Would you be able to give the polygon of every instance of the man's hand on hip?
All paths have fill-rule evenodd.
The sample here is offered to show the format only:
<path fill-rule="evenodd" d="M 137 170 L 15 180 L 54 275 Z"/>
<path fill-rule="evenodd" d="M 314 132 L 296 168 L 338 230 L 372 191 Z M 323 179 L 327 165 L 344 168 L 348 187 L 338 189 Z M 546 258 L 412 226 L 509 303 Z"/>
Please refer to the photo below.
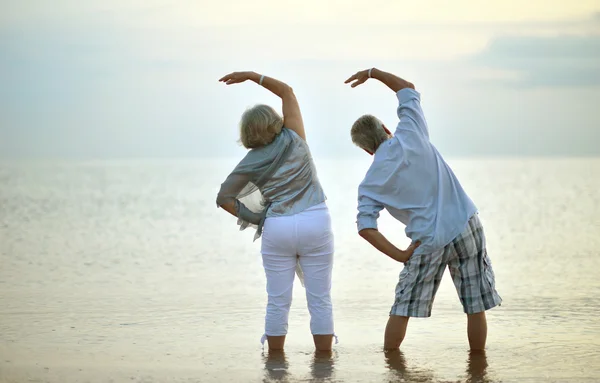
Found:
<path fill-rule="evenodd" d="M 398 262 L 404 263 L 408 261 L 414 252 L 416 248 L 420 245 L 420 241 L 413 242 L 406 250 L 401 250 L 388 241 L 387 238 L 376 229 L 362 229 L 359 233 L 363 238 L 380 251 Z"/>

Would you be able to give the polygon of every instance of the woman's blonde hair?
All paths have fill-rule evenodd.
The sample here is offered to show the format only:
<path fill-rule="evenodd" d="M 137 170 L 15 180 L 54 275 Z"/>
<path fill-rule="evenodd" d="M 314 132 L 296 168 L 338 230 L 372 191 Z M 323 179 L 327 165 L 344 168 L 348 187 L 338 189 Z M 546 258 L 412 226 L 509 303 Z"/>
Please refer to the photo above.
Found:
<path fill-rule="evenodd" d="M 271 143 L 281 131 L 283 126 L 283 119 L 271 106 L 260 104 L 246 110 L 241 117 L 240 126 L 240 140 L 243 146 L 249 149 L 261 147 Z"/>

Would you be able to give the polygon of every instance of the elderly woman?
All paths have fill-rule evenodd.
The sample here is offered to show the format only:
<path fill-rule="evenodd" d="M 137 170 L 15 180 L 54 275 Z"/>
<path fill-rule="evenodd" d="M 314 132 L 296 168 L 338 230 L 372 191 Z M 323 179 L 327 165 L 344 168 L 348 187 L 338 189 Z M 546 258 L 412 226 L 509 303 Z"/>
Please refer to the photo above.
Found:
<path fill-rule="evenodd" d="M 334 330 L 331 298 L 330 294 L 334 247 L 331 221 L 324 192 L 318 178 L 306 139 L 303 121 L 298 102 L 291 87 L 280 81 L 254 72 L 234 72 L 218 80 L 228 85 L 244 82 L 250 80 L 267 89 L 282 99 L 283 118 L 270 106 L 258 105 L 245 111 L 241 117 L 240 128 L 241 142 L 249 151 L 221 186 L 217 199 L 217 205 L 236 217 L 242 230 L 249 226 L 257 227 L 255 240 L 262 235 L 261 251 L 267 282 L 268 299 L 265 322 L 265 332 L 261 341 L 263 345 L 266 338 L 270 350 L 283 350 L 288 327 L 288 315 L 292 300 L 292 290 L 296 271 L 306 290 L 307 303 L 311 319 L 310 326 L 315 346 L 318 351 L 327 351 L 331 349 Z"/>

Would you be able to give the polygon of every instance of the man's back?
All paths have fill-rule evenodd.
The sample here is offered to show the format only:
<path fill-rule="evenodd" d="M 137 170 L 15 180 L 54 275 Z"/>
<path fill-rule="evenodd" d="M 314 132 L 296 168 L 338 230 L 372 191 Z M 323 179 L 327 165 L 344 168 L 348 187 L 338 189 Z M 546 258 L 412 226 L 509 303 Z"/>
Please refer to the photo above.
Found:
<path fill-rule="evenodd" d="M 406 235 L 414 241 L 422 241 L 414 254 L 424 254 L 431 253 L 443 247 L 463 231 L 469 219 L 477 210 L 474 204 L 464 191 L 456 177 L 429 139 L 428 128 L 420 106 L 420 94 L 414 90 L 407 88 L 396 93 L 399 100 L 398 115 L 400 120 L 393 138 L 382 143 L 375 154 L 374 161 L 359 188 L 358 229 L 376 228 L 376 220 L 381 209 L 386 208 L 391 215 L 406 225 Z"/>

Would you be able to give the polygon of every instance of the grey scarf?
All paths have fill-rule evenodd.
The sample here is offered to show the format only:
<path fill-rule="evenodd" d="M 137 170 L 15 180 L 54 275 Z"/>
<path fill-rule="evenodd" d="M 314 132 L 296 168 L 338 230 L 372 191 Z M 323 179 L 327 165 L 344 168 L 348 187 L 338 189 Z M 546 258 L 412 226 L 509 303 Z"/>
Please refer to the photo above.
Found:
<path fill-rule="evenodd" d="M 250 226 L 257 228 L 254 238 L 254 241 L 261 236 L 264 222 L 270 203 L 261 193 L 261 189 L 268 182 L 275 172 L 287 159 L 293 148 L 291 134 L 284 134 L 283 130 L 272 143 L 260 148 L 251 149 L 222 184 L 216 202 L 218 207 L 229 201 L 235 201 L 235 207 L 238 218 L 238 223 L 241 231 Z"/>

